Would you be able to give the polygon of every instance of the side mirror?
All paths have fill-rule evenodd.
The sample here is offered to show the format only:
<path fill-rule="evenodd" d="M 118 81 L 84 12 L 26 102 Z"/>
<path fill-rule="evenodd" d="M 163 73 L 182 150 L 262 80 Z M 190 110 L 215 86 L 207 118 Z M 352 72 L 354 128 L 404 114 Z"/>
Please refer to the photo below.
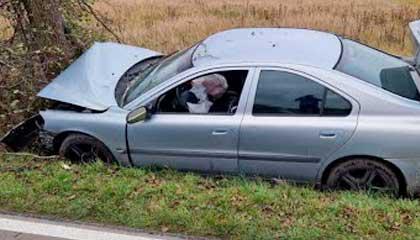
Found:
<path fill-rule="evenodd" d="M 144 107 L 140 107 L 134 110 L 127 115 L 127 123 L 130 124 L 136 123 L 138 122 L 142 122 L 146 120 L 149 114 L 149 113 L 147 108 L 143 106 Z"/>

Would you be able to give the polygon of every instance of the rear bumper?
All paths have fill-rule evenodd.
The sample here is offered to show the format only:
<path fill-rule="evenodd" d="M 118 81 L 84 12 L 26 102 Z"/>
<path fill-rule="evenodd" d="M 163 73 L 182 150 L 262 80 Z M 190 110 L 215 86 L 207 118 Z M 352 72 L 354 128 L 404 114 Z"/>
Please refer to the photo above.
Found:
<path fill-rule="evenodd" d="M 420 197 L 420 156 L 419 158 L 399 159 L 385 159 L 388 161 L 392 163 L 400 169 L 405 179 L 405 181 L 407 185 L 407 193 L 409 196 L 416 197 Z"/>

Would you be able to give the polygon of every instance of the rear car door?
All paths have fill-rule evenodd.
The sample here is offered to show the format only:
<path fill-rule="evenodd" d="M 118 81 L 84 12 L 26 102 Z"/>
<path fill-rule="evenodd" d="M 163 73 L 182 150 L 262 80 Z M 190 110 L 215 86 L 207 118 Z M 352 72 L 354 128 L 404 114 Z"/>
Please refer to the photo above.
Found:
<path fill-rule="evenodd" d="M 359 107 L 357 102 L 345 94 L 318 80 L 294 71 L 274 68 L 263 68 L 258 70 L 251 90 L 247 107 L 240 131 L 239 158 L 239 170 L 248 174 L 260 174 L 300 181 L 314 180 L 321 162 L 346 142 L 352 135 L 356 127 Z"/>

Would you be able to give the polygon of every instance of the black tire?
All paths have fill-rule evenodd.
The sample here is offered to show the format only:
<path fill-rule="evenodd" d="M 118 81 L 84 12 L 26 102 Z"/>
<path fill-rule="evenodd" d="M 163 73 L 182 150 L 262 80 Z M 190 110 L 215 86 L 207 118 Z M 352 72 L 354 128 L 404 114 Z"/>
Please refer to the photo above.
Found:
<path fill-rule="evenodd" d="M 60 147 L 59 152 L 60 156 L 66 158 L 75 163 L 91 163 L 97 160 L 101 160 L 105 163 L 110 164 L 115 162 L 113 155 L 103 143 L 92 137 L 82 134 L 71 134 L 65 138 Z"/>
<path fill-rule="evenodd" d="M 400 196 L 402 192 L 401 185 L 396 173 L 384 163 L 369 159 L 352 159 L 341 163 L 332 168 L 324 185 L 324 188 L 332 190 L 339 190 L 360 191 L 375 192 L 397 196 Z"/>

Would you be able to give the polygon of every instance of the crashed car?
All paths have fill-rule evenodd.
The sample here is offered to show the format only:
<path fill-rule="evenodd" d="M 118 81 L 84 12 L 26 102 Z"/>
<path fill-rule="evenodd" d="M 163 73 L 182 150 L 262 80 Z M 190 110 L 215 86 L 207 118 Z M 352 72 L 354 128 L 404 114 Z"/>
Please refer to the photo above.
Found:
<path fill-rule="evenodd" d="M 328 189 L 361 190 L 388 192 L 395 194 L 415 194 L 420 192 L 420 150 L 418 143 L 420 136 L 420 21 L 410 23 L 416 51 L 413 57 L 405 58 L 391 55 L 346 38 L 330 33 L 305 29 L 277 28 L 248 28 L 227 30 L 213 35 L 189 48 L 167 56 L 151 50 L 113 43 L 96 43 L 39 93 L 38 97 L 58 102 L 57 107 L 45 110 L 10 131 L 2 140 L 11 149 L 19 151 L 32 136 L 39 135 L 45 147 L 76 162 L 89 162 L 100 159 L 106 162 L 116 162 L 124 166 L 164 166 L 177 169 L 214 173 L 236 173 L 280 178 L 300 182 L 310 182 Z M 225 101 L 217 108 L 209 107 L 208 112 L 192 113 L 186 109 L 181 96 L 192 87 L 191 82 L 198 78 L 214 74 L 226 79 Z"/>

